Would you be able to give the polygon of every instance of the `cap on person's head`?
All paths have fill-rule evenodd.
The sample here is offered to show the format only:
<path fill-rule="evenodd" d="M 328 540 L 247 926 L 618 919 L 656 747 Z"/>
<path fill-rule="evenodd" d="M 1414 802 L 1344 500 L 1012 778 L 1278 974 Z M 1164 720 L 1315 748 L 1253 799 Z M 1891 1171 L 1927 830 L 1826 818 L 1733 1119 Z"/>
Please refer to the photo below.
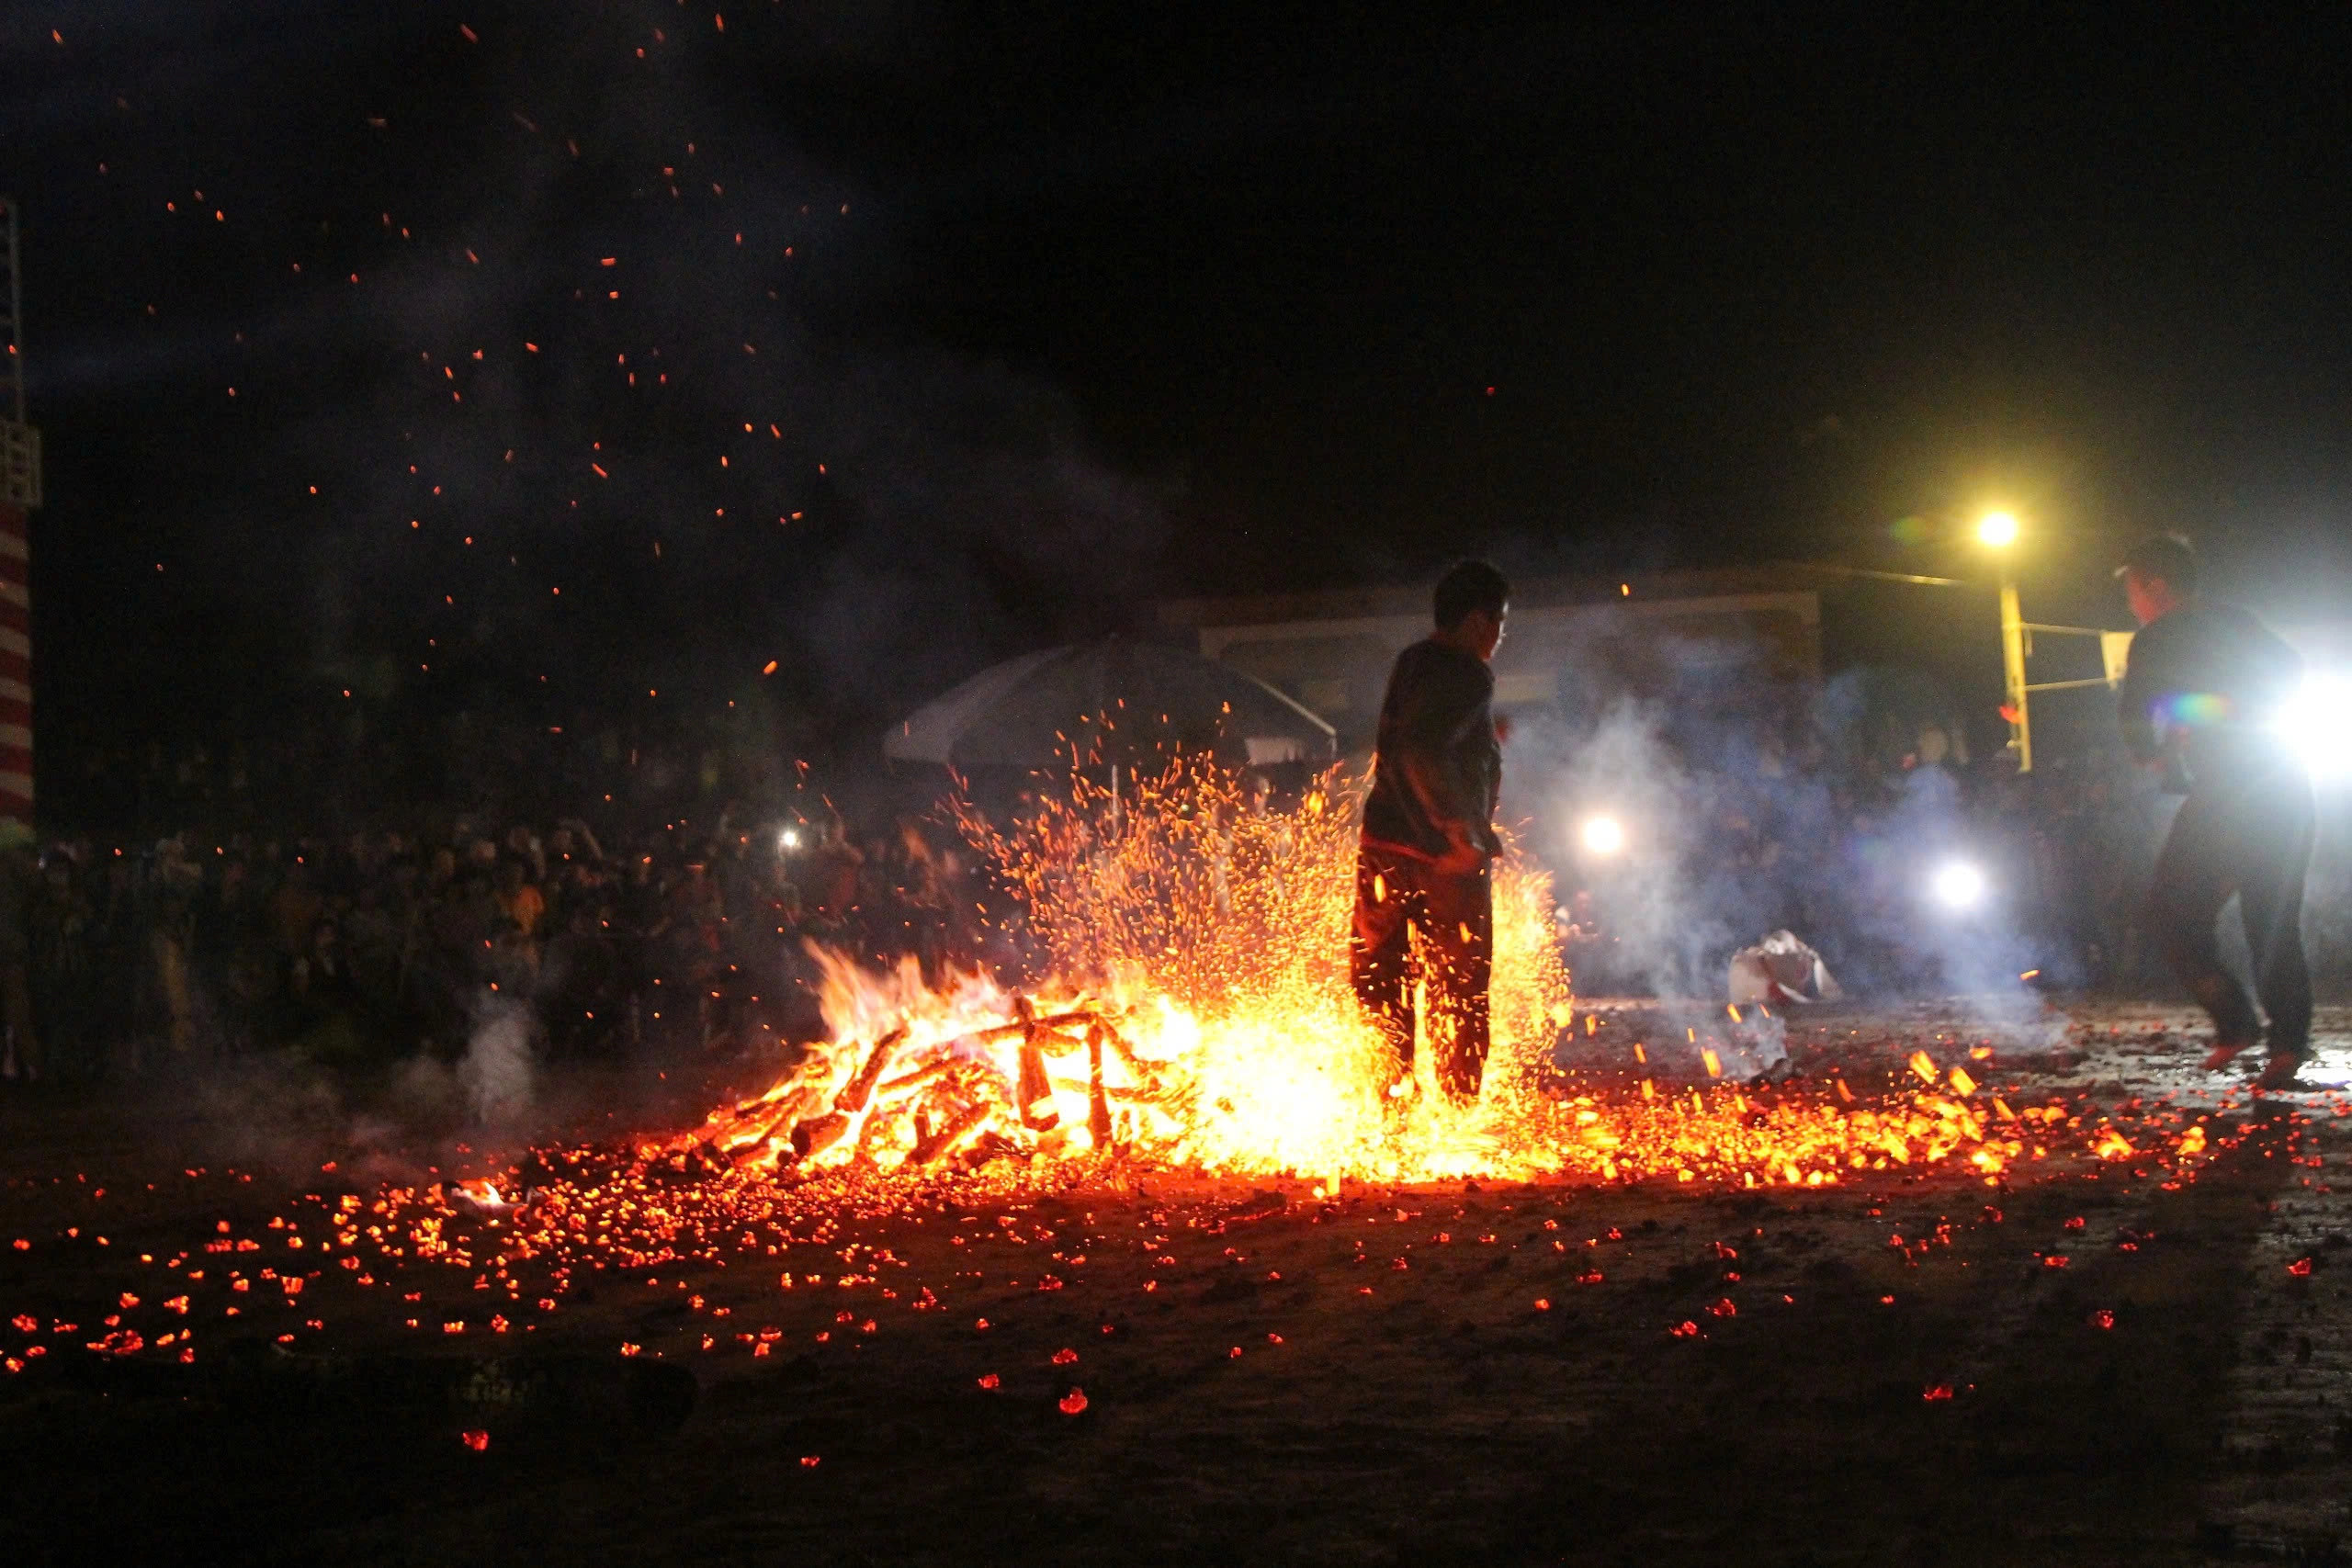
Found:
<path fill-rule="evenodd" d="M 1503 614 L 1510 595 L 1510 584 L 1501 572 L 1488 562 L 1467 558 L 1451 567 L 1439 581 L 1433 597 L 1434 622 L 1442 632 L 1454 628 L 1471 612 L 1482 610 L 1498 617 Z"/>
<path fill-rule="evenodd" d="M 2199 570 L 2196 554 L 2186 537 L 2175 533 L 2159 533 L 2143 537 L 2128 550 L 2113 574 L 2120 578 L 2128 573 L 2165 582 L 2177 594 L 2188 595 L 2197 588 Z"/>

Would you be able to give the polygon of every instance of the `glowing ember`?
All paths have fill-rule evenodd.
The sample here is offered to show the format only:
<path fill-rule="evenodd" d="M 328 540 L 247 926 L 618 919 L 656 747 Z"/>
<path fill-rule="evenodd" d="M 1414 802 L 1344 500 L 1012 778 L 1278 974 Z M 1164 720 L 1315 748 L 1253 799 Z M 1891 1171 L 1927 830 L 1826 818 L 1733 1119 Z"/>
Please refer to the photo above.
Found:
<path fill-rule="evenodd" d="M 1551 1176 L 1820 1186 L 1855 1170 L 1962 1160 L 1989 1180 L 2026 1154 L 2025 1128 L 1967 1103 L 1976 1086 L 1964 1071 L 1944 1077 L 1922 1052 L 1910 1064 L 1929 1091 L 1876 1104 L 1780 1094 L 1759 1100 L 1722 1081 L 1665 1094 L 1645 1077 L 1640 1100 L 1582 1092 L 1555 1055 L 1572 1018 L 1569 977 L 1557 954 L 1548 878 L 1514 852 L 1496 870 L 1494 1049 L 1480 1101 L 1449 1106 L 1421 1070 L 1403 1084 L 1348 987 L 1345 948 L 1353 891 L 1356 792 L 1335 773 L 1285 811 L 1252 807 L 1228 775 L 1193 762 L 1134 787 L 1117 809 L 1090 784 L 1009 829 L 967 817 L 966 832 L 1018 895 L 1048 979 L 1020 992 L 974 974 L 927 986 L 913 961 L 879 974 L 820 950 L 824 1012 L 832 1037 L 764 1094 L 714 1113 L 702 1127 L 642 1152 L 683 1173 L 807 1173 L 854 1165 L 880 1172 L 978 1166 L 1008 1156 L 1026 1168 L 1109 1161 L 1220 1175 L 1307 1177 L 1329 1196 L 1342 1178 L 1385 1181 Z M 2110 1131 L 2098 1152 L 2122 1158 L 2132 1148 Z M 1710 1081 L 1723 1069 L 1713 1044 L 1700 1045 Z"/>
<path fill-rule="evenodd" d="M 1674 1021 L 1648 1054 L 1573 1031 L 1544 879 L 1516 859 L 1498 868 L 1495 1052 L 1479 1102 L 1458 1108 L 1396 1070 L 1357 1013 L 1345 973 L 1354 845 L 1353 795 L 1333 780 L 1286 812 L 1251 810 L 1218 775 L 1185 769 L 1126 795 L 1117 825 L 1088 792 L 1012 832 L 972 832 L 1022 897 L 1043 981 L 1018 990 L 973 975 L 928 985 L 911 964 L 878 975 L 822 955 L 831 1035 L 772 1088 L 684 1133 L 644 1143 L 535 1149 L 522 1168 L 479 1179 L 306 1197 L 299 1226 L 280 1216 L 254 1238 L 221 1221 L 202 1249 L 223 1256 L 194 1301 L 158 1289 L 131 1293 L 159 1321 L 77 1342 L 111 1358 L 157 1352 L 188 1361 L 191 1321 L 308 1303 L 324 1292 L 401 1292 L 388 1319 L 422 1337 L 528 1336 L 585 1301 L 602 1270 L 711 1315 L 672 1341 L 608 1338 L 619 1357 L 650 1364 L 687 1347 L 786 1358 L 888 1331 L 872 1304 L 831 1292 L 863 1288 L 915 1314 L 945 1304 L 860 1224 L 1003 1206 L 993 1221 L 1016 1246 L 1052 1240 L 1019 1218 L 1037 1198 L 1150 1179 L 1235 1178 L 1277 1190 L 1220 1198 L 1219 1222 L 1280 1211 L 1284 1177 L 1323 1200 L 1340 1198 L 1342 1181 L 1402 1185 L 1461 1178 L 1821 1188 L 1879 1173 L 2002 1183 L 2034 1161 L 2086 1174 L 2154 1166 L 2171 1186 L 2244 1143 L 2254 1122 L 2197 1122 L 2189 1110 L 2007 1102 L 1924 1056 L 1865 1093 L 1854 1061 L 1841 1077 L 1752 1088 L 1701 1075 L 1706 1049 L 1724 1066 L 1740 1041 Z M 807 1333 L 736 1323 L 688 1286 L 691 1269 L 745 1262 L 777 1292 L 820 1308 Z M 1024 1295 L 1087 1285 L 1084 1247 L 1028 1257 L 1008 1286 Z M 1658 1328 L 1695 1340 L 1748 1313 L 1726 1298 Z M 8 1372 L 32 1366 L 39 1318 L 10 1304 Z M 468 1288 L 463 1305 L 408 1288 L 423 1268 L 449 1269 Z M 1562 1283 L 1603 1288 L 1599 1254 L 1571 1264 Z M 281 1262 L 251 1279 L 229 1266 L 266 1245 Z M 1149 1269 L 1181 1267 L 1163 1235 L 1146 1247 Z M 972 1368 L 978 1392 L 1001 1389 L 999 1372 Z M 1713 1265 L 1737 1264 L 1738 1248 L 1717 1242 Z"/>
<path fill-rule="evenodd" d="M 1425 1080 L 1387 1097 L 1397 1075 L 1346 985 L 1346 931 L 1353 892 L 1354 798 L 1331 779 L 1288 812 L 1253 811 L 1225 775 L 1182 764 L 1125 800 L 1116 827 L 1090 786 L 1006 833 L 972 819 L 967 829 L 1019 893 L 1054 979 L 1019 995 L 976 975 L 927 987 L 912 963 L 876 975 L 821 952 L 824 1010 L 834 1039 L 764 1095 L 719 1113 L 667 1152 L 705 1149 L 738 1169 L 864 1161 L 887 1169 L 1005 1153 L 1052 1159 L 1101 1156 L 1216 1173 L 1414 1179 L 1560 1168 L 1532 1120 L 1557 1120 L 1558 1104 L 1537 1085 L 1570 1006 L 1568 978 L 1552 942 L 1548 884 L 1515 861 L 1497 877 L 1496 1050 L 1484 1104 L 1447 1108 Z M 1570 1140 L 1597 1148 L 1570 1123 Z"/>

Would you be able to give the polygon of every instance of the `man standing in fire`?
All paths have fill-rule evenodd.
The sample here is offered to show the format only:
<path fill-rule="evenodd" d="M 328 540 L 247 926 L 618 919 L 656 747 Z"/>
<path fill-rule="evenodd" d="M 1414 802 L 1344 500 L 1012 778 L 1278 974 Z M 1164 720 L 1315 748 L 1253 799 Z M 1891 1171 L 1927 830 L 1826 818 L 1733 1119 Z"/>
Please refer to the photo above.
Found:
<path fill-rule="evenodd" d="M 2303 893 L 2315 829 L 2314 790 L 2278 723 L 2302 676 L 2301 658 L 2249 613 L 2197 599 L 2198 559 L 2186 539 L 2160 534 L 2135 545 L 2118 571 L 2141 629 L 2133 637 L 2119 703 L 2124 739 L 2142 763 L 2165 769 L 2168 791 L 2187 794 L 2157 862 L 2147 908 L 2147 921 L 2172 969 L 2213 1020 L 2217 1041 L 2204 1066 L 2219 1071 L 2262 1036 L 2253 1000 L 2221 961 L 2216 928 L 2220 912 L 2233 893 L 2237 894 L 2256 987 L 2268 1019 L 2267 1058 L 2256 1087 L 2272 1090 L 2290 1088 L 2307 1052 L 2313 1001 L 2301 931 Z"/>
<path fill-rule="evenodd" d="M 1401 1071 L 1391 1095 L 1409 1093 L 1415 1044 L 1415 982 L 1425 987 L 1436 1082 L 1457 1103 L 1476 1099 L 1489 1043 L 1488 1003 L 1492 940 L 1490 863 L 1501 851 L 1491 819 L 1499 795 L 1500 751 L 1491 702 L 1495 681 L 1488 664 L 1503 635 L 1510 587 L 1500 572 L 1485 561 L 1468 560 L 1450 568 L 1434 590 L 1435 634 L 1401 652 L 1391 672 L 1378 723 L 1374 780 L 1363 811 L 1351 954 L 1351 980 L 1360 1001 L 1390 1042 Z"/>

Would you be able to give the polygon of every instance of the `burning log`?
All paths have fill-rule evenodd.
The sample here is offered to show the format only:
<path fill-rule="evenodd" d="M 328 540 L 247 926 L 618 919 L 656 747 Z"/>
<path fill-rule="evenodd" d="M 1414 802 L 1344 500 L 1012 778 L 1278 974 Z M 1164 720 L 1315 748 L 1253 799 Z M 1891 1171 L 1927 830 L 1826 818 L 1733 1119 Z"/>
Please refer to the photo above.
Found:
<path fill-rule="evenodd" d="M 1027 1159 L 1030 1154 L 1018 1143 L 990 1129 L 979 1134 L 967 1157 L 967 1164 L 976 1168 L 999 1158 Z"/>
<path fill-rule="evenodd" d="M 1025 998 L 1015 998 L 1016 1010 L 1022 1012 L 1023 1021 L 974 1032 L 967 1038 L 978 1043 L 989 1043 L 1028 1034 L 1036 1030 L 1057 1031 L 1081 1024 L 1091 1024 L 1100 1021 L 1102 1015 L 1091 1010 L 1074 1010 L 1040 1018 L 1035 1016 Z"/>
<path fill-rule="evenodd" d="M 1156 1084 L 1159 1077 L 1159 1065 L 1136 1055 L 1133 1048 L 1109 1019 L 1097 1015 L 1092 1021 L 1102 1032 L 1103 1043 L 1111 1048 L 1125 1067 L 1139 1080 L 1146 1083 Z"/>
<path fill-rule="evenodd" d="M 875 1043 L 858 1074 L 834 1096 L 832 1111 L 801 1121 L 793 1127 L 789 1141 L 797 1158 L 806 1161 L 832 1147 L 852 1131 L 872 1102 L 888 1060 L 910 1035 L 909 1026 L 902 1024 L 884 1034 Z"/>
<path fill-rule="evenodd" d="M 667 1182 L 695 1182 L 724 1173 L 730 1166 L 730 1155 L 707 1139 L 697 1139 L 665 1148 L 649 1145 L 637 1148 L 634 1159 L 609 1158 L 591 1166 L 575 1163 L 572 1169 L 584 1175 L 592 1171 L 608 1175 L 624 1169 L 630 1176 Z"/>
<path fill-rule="evenodd" d="M 1053 1089 L 1046 1068 L 1042 1048 L 1033 1040 L 1023 1043 L 1020 1055 L 1017 1097 L 1023 1124 L 1034 1131 L 1050 1131 L 1059 1123 L 1059 1112 L 1052 1108 Z"/>
<path fill-rule="evenodd" d="M 1089 1025 L 1086 1038 L 1089 1064 L 1089 1130 L 1093 1147 L 1099 1150 L 1108 1148 L 1111 1140 L 1112 1122 L 1103 1078 L 1103 1037 L 1106 1026 L 1098 1020 Z"/>
<path fill-rule="evenodd" d="M 870 1100 L 890 1055 L 908 1038 L 909 1027 L 903 1023 L 884 1035 L 876 1042 L 860 1072 L 834 1097 L 835 1111 L 854 1116 L 864 1111 Z"/>
<path fill-rule="evenodd" d="M 925 1118 L 918 1118 L 918 1139 L 907 1163 L 919 1168 L 930 1165 L 948 1155 L 991 1115 L 995 1108 L 984 1100 L 968 1104 L 940 1128 L 933 1129 Z"/>
<path fill-rule="evenodd" d="M 742 1170 L 765 1164 L 774 1159 L 781 1157 L 782 1149 L 773 1134 L 761 1137 L 758 1141 L 738 1147 L 729 1157 L 733 1168 Z"/>
<path fill-rule="evenodd" d="M 797 1157 L 805 1161 L 829 1149 L 848 1134 L 855 1119 L 847 1113 L 836 1111 L 802 1122 L 794 1127 L 790 1135 L 790 1145 Z"/>
<path fill-rule="evenodd" d="M 734 1164 L 740 1166 L 761 1156 L 771 1145 L 777 1134 L 787 1127 L 799 1113 L 801 1109 L 797 1101 L 777 1108 L 758 1120 L 730 1130 L 719 1150 Z"/>
<path fill-rule="evenodd" d="M 709 1174 L 809 1161 L 828 1154 L 863 1158 L 888 1145 L 909 1149 L 905 1163 L 918 1167 L 936 1163 L 961 1150 L 979 1162 L 1027 1147 L 1018 1134 L 1046 1134 L 1062 1128 L 1068 1112 L 1061 1096 L 1085 1097 L 1089 1146 L 1104 1150 L 1122 1131 L 1114 1107 L 1169 1104 L 1168 1064 L 1139 1057 L 1124 1037 L 1112 1010 L 1084 1002 L 1046 1014 L 1026 995 L 1010 998 L 1013 1021 L 910 1045 L 917 1026 L 905 1021 L 864 1046 L 849 1041 L 831 1057 L 838 1065 L 844 1050 L 860 1052 L 855 1073 L 829 1094 L 827 1066 L 813 1062 L 795 1078 L 713 1119 L 697 1138 L 678 1140 L 662 1157 L 666 1174 Z M 1050 1064 L 1082 1051 L 1087 1073 L 1052 1073 Z M 999 1054 L 1006 1042 L 1018 1042 L 1011 1064 Z M 1004 1115 L 1000 1134 L 985 1131 L 998 1114 Z"/>
<path fill-rule="evenodd" d="M 1048 1131 L 1058 1125 L 1059 1114 L 1051 1105 L 1052 1087 L 1046 1068 L 1042 1037 L 1049 1032 L 1037 1021 L 1033 1004 L 1024 997 L 1014 997 L 1015 1009 L 1024 1027 L 1019 1056 L 1019 1075 L 1016 1101 L 1023 1125 L 1034 1131 Z"/>
<path fill-rule="evenodd" d="M 960 1064 L 955 1056 L 942 1056 L 913 1071 L 882 1083 L 876 1092 L 877 1099 L 886 1102 L 902 1099 L 912 1092 L 951 1073 Z"/>

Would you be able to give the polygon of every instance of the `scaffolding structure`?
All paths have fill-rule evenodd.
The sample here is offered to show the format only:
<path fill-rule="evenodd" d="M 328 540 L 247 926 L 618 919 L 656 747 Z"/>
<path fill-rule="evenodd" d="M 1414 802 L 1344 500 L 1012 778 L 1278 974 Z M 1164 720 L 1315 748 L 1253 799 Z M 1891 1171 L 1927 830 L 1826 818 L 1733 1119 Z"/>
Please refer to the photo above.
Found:
<path fill-rule="evenodd" d="M 34 754 L 30 584 L 30 512 L 42 502 L 40 434 L 27 420 L 18 216 L 15 202 L 0 196 L 0 819 L 30 825 L 34 802 L 33 759 Z"/>

